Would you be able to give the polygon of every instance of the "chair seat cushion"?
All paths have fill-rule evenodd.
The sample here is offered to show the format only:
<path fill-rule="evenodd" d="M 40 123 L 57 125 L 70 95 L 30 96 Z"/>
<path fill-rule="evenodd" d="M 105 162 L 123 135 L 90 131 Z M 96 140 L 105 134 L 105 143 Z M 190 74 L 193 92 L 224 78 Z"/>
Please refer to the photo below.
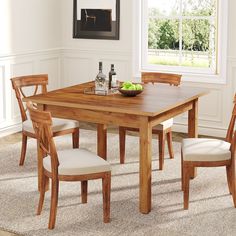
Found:
<path fill-rule="evenodd" d="M 111 170 L 110 164 L 106 161 L 100 157 L 84 149 L 71 149 L 67 150 L 57 151 L 58 157 L 58 159 L 60 164 L 58 168 L 58 173 L 61 175 L 82 175 L 96 173 L 106 172 Z M 48 156 L 44 158 L 43 163 L 44 167 L 47 171 L 51 172 L 51 160 L 50 156 Z"/>
<path fill-rule="evenodd" d="M 53 124 L 52 129 L 53 132 L 57 132 L 60 131 L 74 128 L 79 127 L 79 122 L 74 120 L 64 119 L 57 118 L 53 118 L 52 120 Z M 28 120 L 24 121 L 22 126 L 23 130 L 28 131 L 26 132 L 34 133 L 33 124 L 32 126 L 32 122 L 29 118 Z"/>
<path fill-rule="evenodd" d="M 231 159 L 230 144 L 230 143 L 220 140 L 215 139 L 195 138 L 187 138 L 189 139 L 184 139 L 182 142 L 183 160 L 186 161 L 222 161 Z"/>
<path fill-rule="evenodd" d="M 172 127 L 173 123 L 173 118 L 172 118 L 170 119 L 169 119 L 159 124 L 158 125 L 153 127 L 153 130 L 164 130 L 168 128 Z"/>

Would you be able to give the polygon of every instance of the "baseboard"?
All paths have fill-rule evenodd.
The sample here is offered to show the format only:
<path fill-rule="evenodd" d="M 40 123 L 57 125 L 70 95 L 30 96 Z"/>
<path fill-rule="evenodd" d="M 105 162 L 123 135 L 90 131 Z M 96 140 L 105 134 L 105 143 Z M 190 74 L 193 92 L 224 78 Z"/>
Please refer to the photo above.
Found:
<path fill-rule="evenodd" d="M 2 137 L 10 135 L 18 132 L 21 131 L 22 127 L 22 126 L 21 124 L 17 124 L 15 125 L 14 125 L 0 129 L 0 137 Z"/>

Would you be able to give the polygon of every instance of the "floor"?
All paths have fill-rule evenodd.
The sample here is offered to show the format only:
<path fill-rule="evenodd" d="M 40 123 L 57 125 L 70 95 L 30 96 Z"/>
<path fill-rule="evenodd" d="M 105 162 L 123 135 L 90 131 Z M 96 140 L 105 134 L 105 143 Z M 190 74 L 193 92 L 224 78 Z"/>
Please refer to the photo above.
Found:
<path fill-rule="evenodd" d="M 0 236 L 17 236 L 17 234 L 12 233 L 5 231 L 4 231 L 0 229 Z"/>
<path fill-rule="evenodd" d="M 20 132 L 1 138 L 0 137 L 0 142 L 1 144 L 0 149 L 2 145 L 3 146 L 9 145 L 20 142 L 21 140 L 21 134 Z M 178 142 L 180 142 L 183 138 L 187 137 L 187 135 L 182 133 L 177 133 L 173 132 L 173 141 Z M 94 130 L 96 129 L 96 125 L 88 123 L 81 122 L 80 125 L 81 128 L 86 129 L 90 129 Z M 0 236 L 17 236 L 16 234 L 5 231 L 0 229 Z M 118 128 L 113 126 L 108 128 L 108 132 L 114 133 L 118 133 Z M 128 133 L 132 135 L 137 135 L 137 133 L 132 132 Z"/>

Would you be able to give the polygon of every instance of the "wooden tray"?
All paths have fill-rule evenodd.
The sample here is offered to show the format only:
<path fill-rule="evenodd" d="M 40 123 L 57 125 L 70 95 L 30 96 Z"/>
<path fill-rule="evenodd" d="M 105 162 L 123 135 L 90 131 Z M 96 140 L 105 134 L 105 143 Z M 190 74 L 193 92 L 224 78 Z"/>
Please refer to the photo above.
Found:
<path fill-rule="evenodd" d="M 96 92 L 95 87 L 88 87 L 90 88 L 85 88 L 84 90 L 84 94 L 97 95 L 105 96 L 119 93 L 118 88 L 113 88 L 109 90 L 107 91 L 109 92 L 101 91 L 97 91 Z"/>

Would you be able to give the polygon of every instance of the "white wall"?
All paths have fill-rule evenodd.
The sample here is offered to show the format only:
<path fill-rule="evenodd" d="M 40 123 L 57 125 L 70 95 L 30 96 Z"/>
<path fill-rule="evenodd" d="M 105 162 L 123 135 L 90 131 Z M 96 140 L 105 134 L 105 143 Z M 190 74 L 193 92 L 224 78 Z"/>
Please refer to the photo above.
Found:
<path fill-rule="evenodd" d="M 236 36 L 235 23 L 236 17 L 235 13 L 236 5 L 236 1 L 234 0 L 229 0 L 229 25 L 228 30 L 229 34 L 228 49 L 228 56 L 231 57 L 235 58 L 236 56 Z"/>
<path fill-rule="evenodd" d="M 57 48 L 61 45 L 60 32 L 60 5 L 58 0 L 0 0 L 0 25 L 1 29 L 0 46 L 0 55 L 7 54 L 14 54 L 29 51 L 41 50 L 46 49 Z"/>
<path fill-rule="evenodd" d="M 62 7 L 63 11 L 62 18 L 62 42 L 63 46 L 62 65 L 62 82 L 64 86 L 93 79 L 97 72 L 98 63 L 101 59 L 105 64 L 105 72 L 107 73 L 109 69 L 109 64 L 113 63 L 116 65 L 118 74 L 121 80 L 134 79 L 136 71 L 132 69 L 135 59 L 132 55 L 136 49 L 133 45 L 135 34 L 135 28 L 139 23 L 135 15 L 135 11 L 138 0 L 121 0 L 121 25 L 120 40 L 118 41 L 79 39 L 72 39 L 72 29 L 71 25 L 72 19 L 72 1 L 62 0 Z M 209 88 L 210 94 L 200 99 L 199 110 L 199 130 L 201 134 L 205 134 L 219 136 L 224 136 L 227 128 L 231 112 L 233 95 L 235 91 L 236 61 L 236 32 L 234 24 L 236 17 L 234 10 L 236 7 L 236 0 L 229 0 L 229 17 L 227 71 L 227 84 L 222 84 L 183 82 L 181 86 L 189 86 Z M 174 130 L 181 131 L 187 131 L 186 125 L 187 123 L 187 115 L 183 114 L 175 119 L 175 125 Z"/>
<path fill-rule="evenodd" d="M 104 67 L 104 71 L 107 75 L 110 65 L 114 63 L 120 80 L 125 80 L 132 79 L 134 75 L 133 66 L 133 52 L 135 49 L 133 46 L 134 27 L 138 24 L 137 20 L 134 16 L 134 8 L 138 0 L 121 0 L 120 27 L 120 40 L 104 40 L 72 39 L 73 5 L 73 0 L 0 0 L 0 28 L 1 26 L 0 60 L 0 135 L 12 130 L 19 121 L 19 115 L 17 105 L 15 102 L 14 94 L 9 95 L 12 90 L 9 82 L 9 78 L 16 75 L 35 73 L 49 73 L 49 81 L 51 89 L 57 87 L 70 85 L 94 79 L 97 73 L 99 61 L 103 61 Z M 229 16 L 227 72 L 227 84 L 222 85 L 184 82 L 182 86 L 191 86 L 206 87 L 212 90 L 210 94 L 200 99 L 199 112 L 199 121 L 200 133 L 223 136 L 227 128 L 232 106 L 232 99 L 236 86 L 235 80 L 236 76 L 236 32 L 234 24 L 236 17 L 234 10 L 236 7 L 236 0 L 229 0 Z M 185 114 L 175 120 L 176 124 L 174 129 L 182 131 L 186 129 L 187 118 Z M 9 49 L 7 37 L 9 27 L 5 24 L 10 24 L 12 38 Z M 10 14 L 9 18 L 2 17 L 9 6 Z"/>
<path fill-rule="evenodd" d="M 78 81 L 86 81 L 94 79 L 98 71 L 98 62 L 103 60 L 104 68 L 104 72 L 107 74 L 110 69 L 110 64 L 114 64 L 119 78 L 122 80 L 130 79 L 132 76 L 132 8 L 132 0 L 120 0 L 120 40 L 103 40 L 81 39 L 72 39 L 72 25 L 73 17 L 72 13 L 73 5 L 73 1 L 61 0 L 62 4 L 61 8 L 62 12 L 61 14 L 62 18 L 62 43 L 63 47 L 62 62 L 62 81 L 63 85 L 70 85 L 78 83 Z"/>
<path fill-rule="evenodd" d="M 49 90 L 60 86 L 60 52 L 59 48 L 61 47 L 60 20 L 60 5 L 58 0 L 0 0 L 0 136 L 14 131 L 19 130 L 20 118 L 18 106 L 16 102 L 15 95 L 11 87 L 10 78 L 16 76 L 21 75 L 43 73 L 49 74 L 50 80 Z"/>

